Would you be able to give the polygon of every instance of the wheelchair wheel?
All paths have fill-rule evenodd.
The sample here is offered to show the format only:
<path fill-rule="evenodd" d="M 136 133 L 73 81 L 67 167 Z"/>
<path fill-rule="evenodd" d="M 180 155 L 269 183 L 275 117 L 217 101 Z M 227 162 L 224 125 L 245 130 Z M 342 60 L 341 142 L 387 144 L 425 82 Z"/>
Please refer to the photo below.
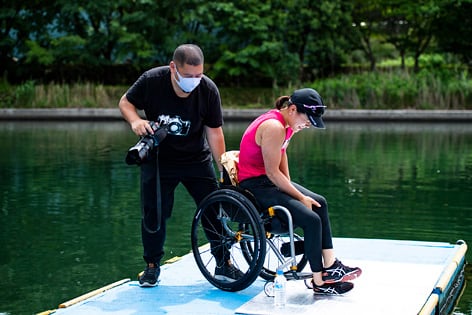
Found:
<path fill-rule="evenodd" d="M 284 244 L 289 245 L 290 239 L 288 235 L 273 235 L 272 237 L 267 239 L 267 245 L 266 254 L 262 268 L 260 274 L 262 278 L 268 281 L 271 281 L 275 278 L 277 267 L 286 261 L 291 257 L 284 257 L 281 253 L 281 249 Z M 305 267 L 307 263 L 307 257 L 302 253 L 296 256 L 297 272 L 301 272 Z M 254 249 L 249 246 L 252 244 L 247 244 L 248 246 L 244 248 L 243 253 L 245 253 L 249 259 L 253 254 Z M 304 239 L 295 233 L 294 236 L 294 241 L 301 241 Z M 290 271 L 291 264 L 284 269 L 284 273 Z"/>
<path fill-rule="evenodd" d="M 214 286 L 225 291 L 237 291 L 245 289 L 255 281 L 261 270 L 265 258 L 266 246 L 265 234 L 261 219 L 251 202 L 241 193 L 228 189 L 221 189 L 211 194 L 204 199 L 199 207 L 193 220 L 191 237 L 193 254 L 197 264 L 204 277 Z M 233 280 L 216 275 L 216 268 L 224 265 L 227 261 L 231 261 L 232 265 L 241 271 L 237 278 Z M 251 257 L 245 258 L 241 248 L 247 248 L 249 245 L 253 250 Z"/>

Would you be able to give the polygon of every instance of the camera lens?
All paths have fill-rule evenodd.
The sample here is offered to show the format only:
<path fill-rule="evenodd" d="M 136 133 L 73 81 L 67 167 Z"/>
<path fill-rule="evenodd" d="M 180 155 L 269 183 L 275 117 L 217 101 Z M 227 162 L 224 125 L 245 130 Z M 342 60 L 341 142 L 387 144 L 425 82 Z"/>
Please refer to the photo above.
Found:
<path fill-rule="evenodd" d="M 169 124 L 168 127 L 169 132 L 173 134 L 177 134 L 180 130 L 181 129 L 181 125 L 178 123 L 174 123 L 176 122 Z"/>

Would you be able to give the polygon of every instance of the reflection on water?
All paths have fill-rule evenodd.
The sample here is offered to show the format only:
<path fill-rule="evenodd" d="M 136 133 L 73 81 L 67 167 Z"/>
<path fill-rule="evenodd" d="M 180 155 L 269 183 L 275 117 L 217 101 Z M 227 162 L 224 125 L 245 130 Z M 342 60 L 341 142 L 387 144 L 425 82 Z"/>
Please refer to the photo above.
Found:
<path fill-rule="evenodd" d="M 138 141 L 124 122 L 47 123 L 43 122 L 1 122 L 0 127 L 0 142 L 2 146 L 0 157 L 0 269 L 0 313 L 27 314 L 57 307 L 59 303 L 122 278 L 134 278 L 143 267 L 139 226 L 139 184 L 138 169 L 124 164 L 125 152 Z M 380 238 L 454 242 L 460 238 L 472 243 L 471 193 L 472 189 L 472 126 L 468 124 L 445 124 L 329 123 L 327 130 L 308 130 L 295 135 L 288 149 L 292 179 L 328 197 L 334 236 L 341 237 Z M 195 206 L 184 189 L 179 187 L 174 212 L 170 222 L 166 247 L 166 258 L 186 254 L 190 249 L 190 226 Z M 224 126 L 228 149 L 238 149 L 241 135 L 248 123 L 229 123 Z M 466 288 L 455 314 L 472 314 L 472 289 Z M 472 251 L 468 250 L 467 259 L 472 261 Z M 468 270 L 469 283 L 472 273 Z"/>

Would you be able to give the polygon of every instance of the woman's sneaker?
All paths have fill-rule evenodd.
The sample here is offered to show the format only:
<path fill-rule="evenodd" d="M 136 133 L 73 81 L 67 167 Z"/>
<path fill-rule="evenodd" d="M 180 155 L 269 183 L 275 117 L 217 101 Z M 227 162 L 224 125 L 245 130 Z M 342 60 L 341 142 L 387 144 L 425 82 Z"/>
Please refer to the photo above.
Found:
<path fill-rule="evenodd" d="M 215 279 L 222 281 L 234 282 L 235 281 L 243 277 L 245 275 L 242 272 L 231 264 L 224 264 L 221 266 L 216 266 L 215 271 Z"/>
<path fill-rule="evenodd" d="M 340 295 L 348 292 L 353 289 L 354 285 L 353 283 L 349 282 L 348 282 L 326 283 L 320 286 L 315 285 L 312 280 L 312 282 L 313 290 L 315 294 L 332 295 Z"/>
<path fill-rule="evenodd" d="M 142 287 L 152 287 L 157 285 L 157 281 L 160 274 L 160 266 L 154 263 L 153 267 L 149 267 L 151 266 L 147 265 L 144 271 L 138 276 L 139 284 Z"/>
<path fill-rule="evenodd" d="M 325 283 L 330 283 L 343 282 L 355 279 L 361 275 L 362 271 L 359 267 L 350 267 L 343 265 L 337 258 L 332 266 L 328 268 L 324 268 L 322 274 L 322 278 Z"/>

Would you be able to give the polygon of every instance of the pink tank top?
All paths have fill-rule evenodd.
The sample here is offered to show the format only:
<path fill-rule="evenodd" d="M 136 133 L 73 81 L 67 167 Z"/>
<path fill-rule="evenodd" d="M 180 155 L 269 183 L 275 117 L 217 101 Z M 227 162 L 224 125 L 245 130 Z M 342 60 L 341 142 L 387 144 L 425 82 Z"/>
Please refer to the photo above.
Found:
<path fill-rule="evenodd" d="M 261 123 L 269 119 L 276 119 L 285 127 L 285 122 L 283 116 L 279 111 L 274 109 L 261 115 L 250 124 L 243 135 L 240 145 L 240 149 L 238 169 L 238 180 L 241 181 L 266 174 L 261 148 L 256 142 L 256 132 Z M 285 151 L 293 134 L 293 131 L 289 126 L 286 130 L 285 140 L 281 148 L 281 153 L 282 155 Z"/>

